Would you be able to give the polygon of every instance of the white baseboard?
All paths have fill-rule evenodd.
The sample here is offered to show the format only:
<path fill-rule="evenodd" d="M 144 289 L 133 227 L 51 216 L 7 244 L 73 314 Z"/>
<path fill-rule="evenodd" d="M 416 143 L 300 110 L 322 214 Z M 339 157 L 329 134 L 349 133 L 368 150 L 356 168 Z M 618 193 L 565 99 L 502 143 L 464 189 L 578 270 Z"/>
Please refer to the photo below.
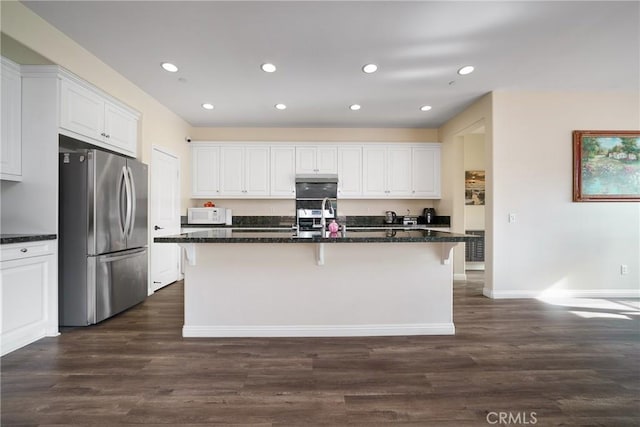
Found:
<path fill-rule="evenodd" d="M 41 323 L 37 323 L 35 324 L 20 328 L 14 331 L 9 332 L 2 335 L 0 343 L 0 355 L 3 356 L 47 336 L 45 326 Z"/>
<path fill-rule="evenodd" d="M 360 336 L 394 336 L 417 335 L 455 335 L 455 327 L 453 323 L 439 323 L 435 324 L 404 324 L 382 325 L 327 325 L 265 326 L 191 326 L 183 325 L 183 337 L 291 337 L 337 337 Z"/>
<path fill-rule="evenodd" d="M 563 289 L 539 291 L 535 290 L 496 290 L 484 288 L 483 295 L 489 298 L 496 299 L 536 298 L 543 298 L 547 299 L 558 298 L 640 298 L 640 289 L 606 289 L 584 290 L 571 290 Z"/>

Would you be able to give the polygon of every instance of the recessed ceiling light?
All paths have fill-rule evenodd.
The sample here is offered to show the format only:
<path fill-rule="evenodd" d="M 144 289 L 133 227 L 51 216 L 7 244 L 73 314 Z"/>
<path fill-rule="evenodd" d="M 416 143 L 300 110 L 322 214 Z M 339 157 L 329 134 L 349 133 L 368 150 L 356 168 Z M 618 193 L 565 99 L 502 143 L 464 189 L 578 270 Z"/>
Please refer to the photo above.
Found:
<path fill-rule="evenodd" d="M 212 110 L 214 109 L 214 105 L 210 103 L 203 103 L 202 106 L 203 108 L 208 110 Z"/>
<path fill-rule="evenodd" d="M 473 72 L 474 71 L 474 67 L 470 65 L 468 65 L 463 67 L 458 70 L 458 74 L 463 75 L 467 75 Z"/>
<path fill-rule="evenodd" d="M 276 71 L 276 66 L 273 64 L 269 63 L 265 63 L 261 65 L 261 68 L 264 72 L 271 73 Z"/>
<path fill-rule="evenodd" d="M 354 111 L 360 110 L 361 108 L 362 107 L 358 104 L 354 104 L 349 107 L 349 108 Z"/>
<path fill-rule="evenodd" d="M 428 111 L 432 109 L 432 107 L 428 105 L 423 105 L 425 106 L 421 106 L 420 109 L 422 111 Z"/>
<path fill-rule="evenodd" d="M 367 64 L 362 67 L 363 72 L 368 74 L 373 73 L 377 71 L 378 67 L 376 64 Z"/>
<path fill-rule="evenodd" d="M 162 62 L 164 63 L 161 63 L 162 68 L 169 72 L 176 72 L 178 71 L 178 67 L 175 65 L 171 63 L 167 62 Z"/>
<path fill-rule="evenodd" d="M 275 108 L 279 110 L 284 110 L 288 107 L 284 104 L 280 103 L 275 105 Z"/>

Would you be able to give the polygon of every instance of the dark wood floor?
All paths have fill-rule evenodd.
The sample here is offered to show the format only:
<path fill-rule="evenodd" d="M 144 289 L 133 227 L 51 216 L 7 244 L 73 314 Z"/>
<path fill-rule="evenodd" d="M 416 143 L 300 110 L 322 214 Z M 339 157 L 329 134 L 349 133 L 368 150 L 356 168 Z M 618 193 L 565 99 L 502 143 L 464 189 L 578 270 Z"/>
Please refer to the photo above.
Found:
<path fill-rule="evenodd" d="M 455 312 L 456 336 L 348 338 L 260 339 L 185 339 L 181 338 L 183 285 L 179 282 L 151 296 L 142 305 L 93 327 L 66 329 L 60 337 L 46 338 L 1 358 L 1 425 L 123 425 L 132 424 L 179 425 L 376 425 L 391 423 L 420 426 L 461 426 L 504 425 L 499 417 L 513 425 L 640 426 L 640 324 L 637 301 L 623 300 L 612 309 L 557 306 L 534 300 L 491 300 L 481 296 L 482 276 L 455 285 Z M 571 311 L 581 311 L 594 316 L 615 315 L 619 318 L 578 316 Z"/>

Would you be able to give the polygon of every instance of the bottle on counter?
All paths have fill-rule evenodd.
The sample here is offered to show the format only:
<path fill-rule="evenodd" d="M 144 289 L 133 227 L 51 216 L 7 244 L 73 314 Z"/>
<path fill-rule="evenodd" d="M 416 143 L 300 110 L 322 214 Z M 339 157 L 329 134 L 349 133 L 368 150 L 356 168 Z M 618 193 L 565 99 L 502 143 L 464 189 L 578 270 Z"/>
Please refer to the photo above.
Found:
<path fill-rule="evenodd" d="M 332 221 L 328 226 L 329 231 L 332 233 L 336 233 L 339 231 L 339 227 L 338 223 L 334 220 L 332 220 Z"/>

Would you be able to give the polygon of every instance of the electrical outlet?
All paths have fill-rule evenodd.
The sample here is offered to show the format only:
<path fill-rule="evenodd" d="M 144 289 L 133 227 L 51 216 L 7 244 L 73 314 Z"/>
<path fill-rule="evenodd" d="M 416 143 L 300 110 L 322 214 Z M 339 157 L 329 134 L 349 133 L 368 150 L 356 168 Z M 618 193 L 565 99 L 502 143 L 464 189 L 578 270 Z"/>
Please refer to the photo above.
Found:
<path fill-rule="evenodd" d="M 623 275 L 627 275 L 629 272 L 628 265 L 624 264 L 623 263 L 620 267 L 620 274 Z"/>
<path fill-rule="evenodd" d="M 511 223 L 515 223 L 516 221 L 516 214 L 514 213 L 509 213 L 508 218 L 508 222 Z"/>

